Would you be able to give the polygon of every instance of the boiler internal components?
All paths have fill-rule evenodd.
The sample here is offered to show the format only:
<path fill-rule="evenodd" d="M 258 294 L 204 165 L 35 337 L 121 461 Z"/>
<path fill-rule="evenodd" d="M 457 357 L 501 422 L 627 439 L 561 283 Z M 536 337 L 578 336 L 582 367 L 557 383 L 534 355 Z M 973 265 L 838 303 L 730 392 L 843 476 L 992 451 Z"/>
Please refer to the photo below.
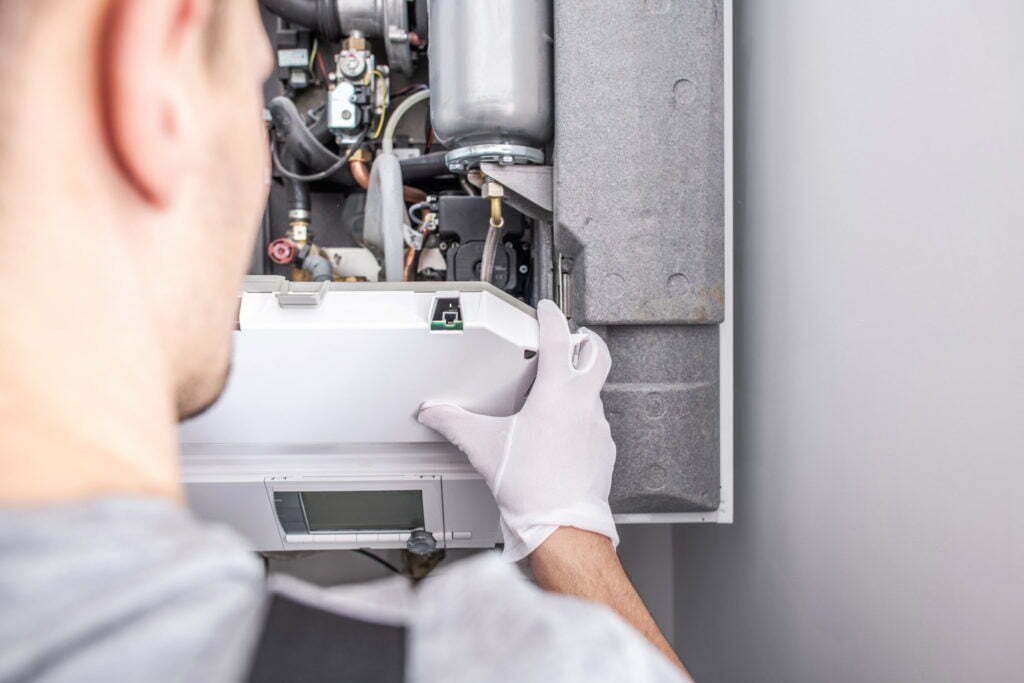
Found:
<path fill-rule="evenodd" d="M 184 428 L 186 450 L 192 450 L 190 499 L 215 518 L 222 511 L 240 525 L 256 518 L 254 548 L 282 550 L 354 547 L 403 547 L 420 526 L 441 544 L 493 546 L 500 538 L 496 515 L 473 528 L 458 520 L 480 519 L 489 494 L 464 461 L 412 418 L 421 400 L 459 400 L 468 386 L 494 394 L 501 381 L 537 355 L 531 346 L 511 342 L 532 324 L 516 314 L 552 298 L 579 325 L 588 325 L 605 339 L 614 360 L 613 376 L 602 396 L 619 452 L 610 500 L 614 512 L 661 521 L 726 521 L 731 517 L 730 392 L 730 315 L 728 175 L 729 106 L 729 1 L 441 0 L 260 0 L 279 68 L 265 85 L 267 144 L 273 167 L 269 200 L 251 273 L 240 311 L 236 364 L 223 405 L 208 414 L 218 428 L 205 435 Z M 296 510 L 317 516 L 315 500 L 356 500 L 379 472 L 383 452 L 389 468 L 416 479 L 427 514 L 444 471 L 442 527 L 428 515 L 400 525 L 378 517 L 369 533 L 354 519 L 309 520 L 294 530 Z M 250 454 L 218 470 L 225 443 L 242 453 L 257 444 L 261 466 L 233 479 Z M 317 446 L 300 456 L 274 448 L 305 440 Z M 515 412 L 511 405 L 475 407 L 497 415 Z M 234 496 L 229 482 L 244 480 L 246 495 Z M 313 472 L 316 481 L 292 482 Z"/>
<path fill-rule="evenodd" d="M 342 50 L 335 56 L 336 70 L 328 76 L 333 83 L 328 87 L 327 102 L 327 128 L 344 143 L 354 141 L 356 131 L 376 120 L 378 130 L 382 129 L 388 91 L 387 66 L 378 67 L 368 42 L 359 32 L 353 32 L 342 44 Z M 376 130 L 370 137 L 380 136 Z"/>
<path fill-rule="evenodd" d="M 290 23 L 310 29 L 327 41 L 337 41 L 356 32 L 367 38 L 378 39 L 383 43 L 389 65 L 393 71 L 404 73 L 411 72 L 413 67 L 413 43 L 426 39 L 426 0 L 411 2 L 407 0 L 261 0 L 268 10 Z"/>
<path fill-rule="evenodd" d="M 480 280 L 485 246 L 490 220 L 490 202 L 485 198 L 448 195 L 438 199 L 438 245 L 444 255 L 447 266 L 445 278 L 450 281 Z M 504 226 L 501 240 L 497 246 L 491 283 L 510 294 L 522 297 L 528 293 L 531 254 L 530 245 L 531 234 L 524 216 L 510 207 L 505 207 L 503 213 Z"/>

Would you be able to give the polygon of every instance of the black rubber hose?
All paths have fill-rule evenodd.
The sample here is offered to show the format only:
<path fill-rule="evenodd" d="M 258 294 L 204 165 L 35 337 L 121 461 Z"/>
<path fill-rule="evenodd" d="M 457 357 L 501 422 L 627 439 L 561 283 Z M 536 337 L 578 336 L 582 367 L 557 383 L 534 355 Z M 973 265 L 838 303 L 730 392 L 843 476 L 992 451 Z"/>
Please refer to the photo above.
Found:
<path fill-rule="evenodd" d="M 400 164 L 404 182 L 433 178 L 451 173 L 445 163 L 446 152 L 436 152 L 401 160 Z"/>
<path fill-rule="evenodd" d="M 289 202 L 289 211 L 303 211 L 310 212 L 311 206 L 309 189 L 307 183 L 286 178 L 284 180 L 288 194 Z"/>
<path fill-rule="evenodd" d="M 282 95 L 272 99 L 268 106 L 280 148 L 287 153 L 283 156 L 292 156 L 300 162 L 313 174 L 330 168 L 339 161 L 339 157 L 324 146 L 305 125 L 293 101 Z M 347 187 L 357 186 L 346 163 L 340 168 L 329 176 L 330 180 Z"/>
<path fill-rule="evenodd" d="M 343 37 L 342 29 L 336 0 L 262 0 L 263 5 L 272 13 L 284 19 L 290 23 L 305 27 L 332 41 L 337 41 Z"/>
<path fill-rule="evenodd" d="M 313 124 L 309 126 L 309 130 L 317 140 L 324 144 L 325 144 L 334 138 L 333 134 L 327 126 L 327 116 L 325 111 Z"/>

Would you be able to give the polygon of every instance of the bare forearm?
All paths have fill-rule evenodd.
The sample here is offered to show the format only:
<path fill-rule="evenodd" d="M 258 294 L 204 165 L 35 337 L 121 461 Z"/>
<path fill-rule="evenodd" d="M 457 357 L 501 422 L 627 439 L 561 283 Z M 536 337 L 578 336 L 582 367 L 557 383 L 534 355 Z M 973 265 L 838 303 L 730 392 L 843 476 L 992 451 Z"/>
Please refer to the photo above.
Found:
<path fill-rule="evenodd" d="M 539 585 L 546 590 L 582 598 L 609 606 L 636 629 L 685 673 L 689 675 L 663 635 L 625 573 L 610 540 L 605 536 L 569 527 L 561 527 L 530 555 L 530 566 Z"/>

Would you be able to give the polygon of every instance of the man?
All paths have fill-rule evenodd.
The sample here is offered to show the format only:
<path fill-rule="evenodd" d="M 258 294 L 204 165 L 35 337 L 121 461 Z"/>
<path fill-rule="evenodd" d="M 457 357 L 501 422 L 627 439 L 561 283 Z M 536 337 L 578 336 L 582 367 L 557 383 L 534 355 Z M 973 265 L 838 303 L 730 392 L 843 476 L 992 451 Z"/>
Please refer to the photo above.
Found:
<path fill-rule="evenodd" d="M 608 349 L 591 333 L 576 363 L 566 321 L 550 302 L 542 303 L 538 379 L 523 412 L 511 418 L 477 417 L 454 406 L 426 405 L 419 418 L 462 448 L 490 485 L 501 510 L 508 559 L 527 558 L 541 591 L 489 554 L 448 567 L 414 589 L 401 579 L 360 587 L 325 590 L 279 578 L 271 598 L 259 562 L 230 531 L 197 523 L 186 511 L 178 478 L 176 423 L 213 403 L 227 375 L 235 300 L 267 192 L 267 153 L 260 113 L 262 80 L 271 65 L 254 0 L 0 0 L 0 32 L 3 36 L 0 156 L 6 171 L 0 195 L 0 250 L 5 256 L 0 285 L 0 594 L 0 680 L 395 680 L 678 680 L 685 673 L 628 581 L 615 555 L 616 531 L 606 504 L 614 450 L 598 394 L 609 369 Z"/>

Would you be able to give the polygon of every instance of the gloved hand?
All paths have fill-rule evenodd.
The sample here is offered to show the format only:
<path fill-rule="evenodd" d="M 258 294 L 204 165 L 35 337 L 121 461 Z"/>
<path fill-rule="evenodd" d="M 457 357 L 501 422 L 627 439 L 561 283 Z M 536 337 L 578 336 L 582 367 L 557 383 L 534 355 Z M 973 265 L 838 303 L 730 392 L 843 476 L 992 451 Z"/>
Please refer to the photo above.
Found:
<path fill-rule="evenodd" d="M 515 562 L 532 553 L 558 526 L 571 526 L 605 535 L 617 545 L 619 539 L 608 503 L 612 471 L 616 452 L 599 394 L 612 364 L 607 346 L 599 336 L 583 327 L 576 335 L 571 335 L 565 317 L 553 302 L 545 300 L 538 305 L 539 337 L 537 379 L 520 413 L 506 417 L 481 416 L 450 404 L 424 403 L 417 417 L 421 423 L 439 432 L 463 451 L 488 484 L 498 504 L 505 543 L 504 558 Z"/>

